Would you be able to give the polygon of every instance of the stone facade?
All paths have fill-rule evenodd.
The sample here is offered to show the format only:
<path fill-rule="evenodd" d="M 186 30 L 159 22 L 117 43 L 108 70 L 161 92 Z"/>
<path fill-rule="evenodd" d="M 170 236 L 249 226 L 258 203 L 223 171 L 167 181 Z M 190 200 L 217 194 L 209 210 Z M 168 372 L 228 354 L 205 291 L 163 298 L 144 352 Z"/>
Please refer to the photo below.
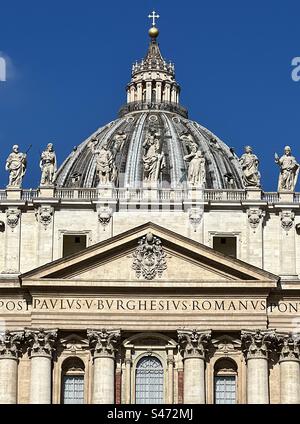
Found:
<path fill-rule="evenodd" d="M 225 393 L 231 403 L 300 403 L 299 339 L 300 313 L 300 193 L 285 190 L 272 193 L 263 192 L 257 159 L 248 145 L 241 169 L 239 159 L 223 142 L 202 126 L 187 119 L 187 111 L 179 105 L 179 86 L 175 80 L 174 67 L 163 60 L 156 39 L 158 31 L 152 28 L 150 45 L 146 60 L 134 65 L 131 82 L 128 86 L 128 105 L 120 112 L 120 118 L 97 131 L 74 150 L 57 172 L 52 150 L 41 186 L 35 190 L 26 190 L 19 184 L 0 190 L 0 403 L 87 403 L 146 403 L 151 400 L 157 403 L 225 403 Z M 205 158 L 201 185 L 192 186 L 188 180 L 189 164 L 183 159 L 199 157 Z M 293 156 L 294 175 L 288 175 L 289 170 L 281 169 L 282 179 L 296 183 L 298 172 L 296 160 Z M 153 374 L 154 391 L 145 385 L 145 371 Z M 142 181 L 149 168 L 156 170 L 150 185 Z M 275 157 L 282 169 L 284 160 Z M 285 161 L 291 160 L 287 148 Z M 152 164 L 159 159 L 161 168 Z M 143 398 L 141 393 L 146 393 L 151 398 Z M 247 168 L 247 179 L 242 173 Z"/>

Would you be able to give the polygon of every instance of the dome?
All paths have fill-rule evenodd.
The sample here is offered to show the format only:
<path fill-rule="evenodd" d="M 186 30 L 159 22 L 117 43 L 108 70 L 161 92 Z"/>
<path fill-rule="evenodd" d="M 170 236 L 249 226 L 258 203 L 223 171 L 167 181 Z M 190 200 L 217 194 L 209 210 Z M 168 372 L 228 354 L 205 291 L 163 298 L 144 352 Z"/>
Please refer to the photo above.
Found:
<path fill-rule="evenodd" d="M 150 42 L 147 54 L 144 59 L 133 64 L 131 80 L 127 86 L 127 104 L 121 108 L 118 119 L 100 128 L 86 140 L 73 150 L 57 172 L 56 185 L 62 188 L 94 188 L 100 185 L 108 185 L 121 188 L 185 188 L 191 185 L 201 188 L 212 189 L 243 189 L 242 171 L 238 159 L 234 152 L 213 133 L 196 122 L 189 120 L 187 110 L 181 106 L 179 101 L 180 87 L 175 78 L 175 68 L 173 63 L 165 61 L 161 53 L 157 38 L 150 35 Z"/>
<path fill-rule="evenodd" d="M 148 133 L 152 130 L 159 134 L 165 159 L 165 166 L 162 170 L 158 184 L 162 188 L 181 188 L 187 184 L 188 162 L 183 158 L 190 154 L 189 143 L 196 142 L 205 159 L 206 173 L 206 188 L 211 189 L 243 189 L 242 174 L 238 160 L 234 152 L 213 133 L 199 124 L 180 115 L 166 110 L 143 110 L 141 111 L 125 113 L 122 117 L 100 128 L 72 152 L 59 169 L 57 179 L 57 187 L 79 187 L 90 188 L 97 187 L 99 183 L 96 170 L 96 156 L 92 151 L 93 140 L 97 139 L 97 148 L 107 144 L 109 150 L 113 152 L 118 173 L 115 183 L 116 187 L 141 188 L 143 184 L 143 165 L 144 143 Z"/>

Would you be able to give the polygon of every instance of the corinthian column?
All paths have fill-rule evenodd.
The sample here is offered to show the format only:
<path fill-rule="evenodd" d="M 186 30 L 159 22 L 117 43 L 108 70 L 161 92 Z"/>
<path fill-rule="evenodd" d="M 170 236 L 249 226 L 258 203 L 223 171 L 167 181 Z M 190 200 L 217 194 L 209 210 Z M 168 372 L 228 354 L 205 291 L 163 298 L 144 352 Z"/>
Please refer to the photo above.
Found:
<path fill-rule="evenodd" d="M 259 330 L 255 331 L 242 331 L 241 337 L 243 346 L 243 350 L 245 354 L 247 363 L 247 404 L 269 404 L 269 385 L 268 376 L 269 372 L 268 367 L 268 351 L 272 343 L 276 340 L 275 331 L 271 330 L 262 331 Z"/>
<path fill-rule="evenodd" d="M 97 404 L 110 404 L 114 403 L 115 383 L 115 347 L 120 337 L 120 330 L 109 330 L 103 329 L 98 331 L 92 330 L 88 330 L 87 334 L 89 339 L 91 349 L 94 359 L 94 370 L 93 393 L 93 399 L 92 403 Z"/>
<path fill-rule="evenodd" d="M 6 331 L 0 333 L 0 404 L 17 404 L 17 375 L 18 359 L 20 350 L 20 344 L 24 337 L 24 332 L 12 332 Z"/>
<path fill-rule="evenodd" d="M 278 341 L 280 352 L 280 398 L 281 404 L 300 404 L 300 377 L 299 354 L 299 341 L 297 341 L 290 335 L 278 335 Z"/>
<path fill-rule="evenodd" d="M 211 337 L 211 330 L 203 332 L 195 330 L 178 330 L 178 339 L 183 349 L 184 365 L 184 404 L 205 404 L 205 360 L 206 346 Z"/>
<path fill-rule="evenodd" d="M 36 330 L 26 330 L 25 335 L 28 345 L 28 350 L 31 361 L 31 370 L 30 393 L 30 404 L 51 404 L 51 397 L 52 381 L 51 377 L 52 369 L 52 358 L 55 350 L 54 347 L 57 336 L 57 330 L 47 330 L 40 329 Z"/>

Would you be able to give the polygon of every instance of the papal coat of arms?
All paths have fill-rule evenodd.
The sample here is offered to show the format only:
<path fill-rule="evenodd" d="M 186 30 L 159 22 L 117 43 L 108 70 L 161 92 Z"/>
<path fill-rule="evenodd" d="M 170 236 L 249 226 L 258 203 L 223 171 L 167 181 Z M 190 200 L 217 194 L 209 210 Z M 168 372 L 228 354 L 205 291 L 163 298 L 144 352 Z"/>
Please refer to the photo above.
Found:
<path fill-rule="evenodd" d="M 148 280 L 153 280 L 156 276 L 161 277 L 163 272 L 167 268 L 166 259 L 166 254 L 163 249 L 161 240 L 150 232 L 148 234 L 140 239 L 137 247 L 133 254 L 134 261 L 132 267 L 136 271 L 136 275 L 139 279 L 141 276 Z"/>

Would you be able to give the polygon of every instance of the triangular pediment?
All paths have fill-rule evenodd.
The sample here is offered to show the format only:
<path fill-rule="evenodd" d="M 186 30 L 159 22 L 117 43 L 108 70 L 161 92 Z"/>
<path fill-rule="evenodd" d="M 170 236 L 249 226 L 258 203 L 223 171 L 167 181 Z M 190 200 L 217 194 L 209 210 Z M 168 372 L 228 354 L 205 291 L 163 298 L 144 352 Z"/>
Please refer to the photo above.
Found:
<path fill-rule="evenodd" d="M 195 287 L 199 283 L 207 284 L 215 282 L 222 284 L 244 281 L 269 285 L 277 285 L 278 277 L 263 270 L 241 261 L 222 254 L 210 248 L 167 229 L 152 223 L 147 223 L 92 246 L 74 255 L 54 261 L 22 275 L 21 279 L 24 285 L 38 283 L 42 284 L 45 280 L 72 282 L 76 281 L 89 282 L 94 285 L 108 283 L 112 285 L 116 283 L 138 283 L 159 284 L 160 287 L 169 286 L 173 283 L 185 283 Z M 145 240 L 145 236 L 149 233 L 153 235 L 154 240 Z"/>

